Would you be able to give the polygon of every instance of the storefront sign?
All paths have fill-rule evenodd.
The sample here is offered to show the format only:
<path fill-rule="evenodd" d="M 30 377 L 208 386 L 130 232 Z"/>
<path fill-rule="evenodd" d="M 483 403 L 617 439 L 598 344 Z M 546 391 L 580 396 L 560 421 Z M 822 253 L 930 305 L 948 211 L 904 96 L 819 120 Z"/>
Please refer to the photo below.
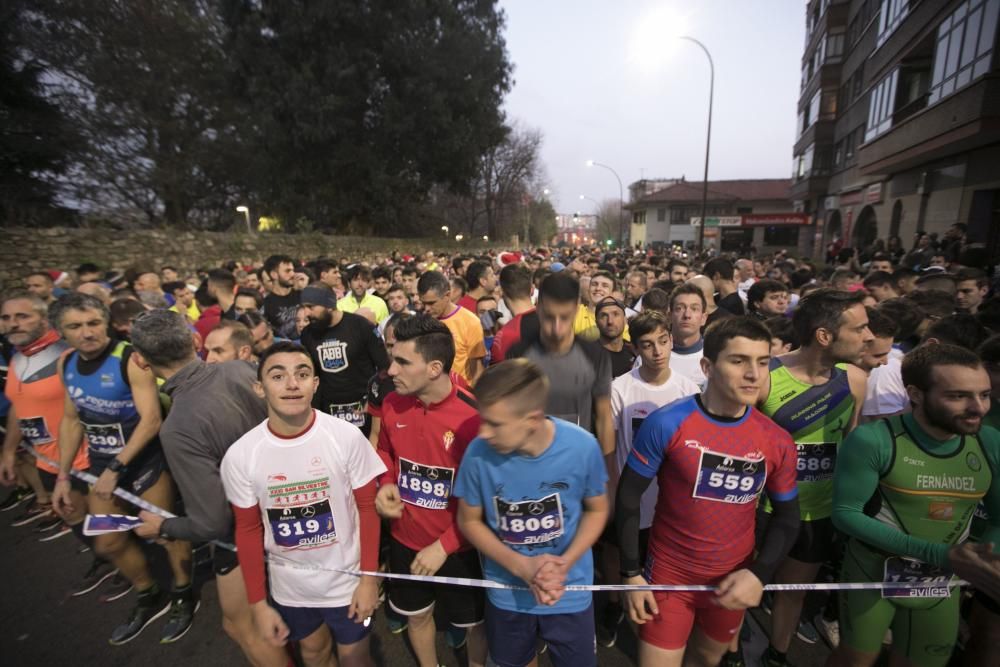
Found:
<path fill-rule="evenodd" d="M 709 216 L 707 219 L 707 223 L 706 228 L 723 226 L 721 227 L 736 227 L 741 225 L 742 221 L 742 216 L 729 216 L 715 217 Z M 701 225 L 701 216 L 690 218 L 690 225 L 696 227 Z"/>
<path fill-rule="evenodd" d="M 748 226 L 794 225 L 809 225 L 812 221 L 812 215 L 805 213 L 778 213 L 774 214 L 750 214 L 742 216 L 742 226 Z"/>
<path fill-rule="evenodd" d="M 883 184 L 881 182 L 870 185 L 867 189 L 865 200 L 867 203 L 872 204 L 881 202 L 883 198 Z"/>

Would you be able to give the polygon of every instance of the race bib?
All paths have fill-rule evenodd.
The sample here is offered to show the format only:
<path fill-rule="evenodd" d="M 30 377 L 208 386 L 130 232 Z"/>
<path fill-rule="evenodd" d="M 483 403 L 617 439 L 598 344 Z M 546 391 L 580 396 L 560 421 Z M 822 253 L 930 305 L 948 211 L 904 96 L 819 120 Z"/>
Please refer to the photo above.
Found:
<path fill-rule="evenodd" d="M 346 404 L 330 404 L 329 409 L 329 413 L 333 416 L 341 419 L 359 428 L 363 428 L 365 421 L 366 407 L 364 401 Z"/>
<path fill-rule="evenodd" d="M 52 442 L 54 439 L 48 428 L 47 424 L 44 417 L 29 417 L 17 419 L 22 435 L 23 439 L 27 440 L 30 445 L 35 446 Z"/>
<path fill-rule="evenodd" d="M 989 515 L 982 502 L 978 502 L 974 514 L 974 518 L 984 521 L 989 521 Z"/>
<path fill-rule="evenodd" d="M 328 545 L 337 541 L 331 506 L 327 498 L 316 503 L 297 507 L 269 508 L 267 513 L 274 541 L 277 546 L 285 548 L 314 548 Z"/>
<path fill-rule="evenodd" d="M 950 595 L 948 584 L 951 579 L 951 575 L 940 568 L 914 559 L 902 557 L 890 557 L 884 561 L 884 583 L 888 584 L 899 583 L 921 583 L 926 585 L 917 587 L 895 588 L 890 586 L 883 588 L 881 594 L 883 598 L 944 598 Z"/>
<path fill-rule="evenodd" d="M 764 459 L 755 460 L 730 456 L 702 449 L 699 465 L 699 470 L 692 497 L 708 500 L 736 504 L 746 504 L 755 502 L 764 486 L 766 478 L 766 465 Z"/>
<path fill-rule="evenodd" d="M 398 486 L 401 500 L 410 504 L 430 509 L 447 509 L 455 474 L 454 468 L 426 466 L 400 457 L 400 470 L 398 480 Z"/>
<path fill-rule="evenodd" d="M 546 543 L 563 535 L 563 516 L 560 497 L 557 492 L 543 498 L 510 502 L 494 497 L 495 507 L 498 519 L 498 533 L 501 541 L 513 545 L 530 545 Z"/>
<path fill-rule="evenodd" d="M 832 479 L 834 471 L 837 451 L 837 443 L 796 443 L 797 453 L 797 482 L 817 482 Z"/>
<path fill-rule="evenodd" d="M 124 448 L 126 442 L 120 423 L 110 424 L 88 424 L 82 423 L 90 449 L 96 453 L 114 455 L 118 453 Z"/>

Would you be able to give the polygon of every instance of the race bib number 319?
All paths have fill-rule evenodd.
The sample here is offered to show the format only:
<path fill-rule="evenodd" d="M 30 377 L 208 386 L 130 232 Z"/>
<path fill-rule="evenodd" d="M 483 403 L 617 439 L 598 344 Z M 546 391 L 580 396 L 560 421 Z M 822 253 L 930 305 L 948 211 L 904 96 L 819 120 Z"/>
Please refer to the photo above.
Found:
<path fill-rule="evenodd" d="M 703 450 L 700 458 L 698 475 L 692 497 L 713 501 L 735 504 L 746 504 L 755 502 L 764 486 L 766 478 L 766 465 L 764 459 L 754 460 Z"/>
<path fill-rule="evenodd" d="M 563 535 L 563 516 L 560 497 L 558 492 L 542 498 L 510 502 L 494 497 L 495 506 L 498 522 L 498 535 L 503 542 L 513 545 L 529 545 L 546 543 Z"/>
<path fill-rule="evenodd" d="M 314 548 L 328 545 L 336 542 L 336 534 L 331 507 L 328 499 L 313 504 L 295 507 L 271 508 L 266 510 L 274 541 L 277 546 L 287 548 Z"/>

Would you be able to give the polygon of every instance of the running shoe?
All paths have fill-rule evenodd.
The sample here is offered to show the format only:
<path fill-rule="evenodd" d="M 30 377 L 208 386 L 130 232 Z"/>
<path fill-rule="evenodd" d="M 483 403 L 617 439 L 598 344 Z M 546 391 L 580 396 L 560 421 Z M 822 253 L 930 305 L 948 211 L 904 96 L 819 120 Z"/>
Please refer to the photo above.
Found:
<path fill-rule="evenodd" d="M 406 617 L 396 612 L 390 605 L 386 605 L 385 611 L 387 626 L 391 634 L 400 634 L 406 630 L 408 626 L 408 622 Z"/>
<path fill-rule="evenodd" d="M 115 601 L 124 597 L 131 591 L 133 587 L 130 581 L 119 572 L 114 575 L 106 593 L 101 596 L 101 601 L 107 603 Z"/>
<path fill-rule="evenodd" d="M 787 657 L 784 655 L 777 653 L 770 645 L 762 655 L 760 664 L 764 667 L 793 667 L 792 663 L 788 662 Z"/>
<path fill-rule="evenodd" d="M 48 518 L 53 516 L 51 504 L 40 504 L 36 501 L 30 505 L 16 518 L 10 523 L 14 527 L 19 527 L 24 526 L 41 519 Z"/>
<path fill-rule="evenodd" d="M 24 502 L 34 499 L 36 494 L 30 487 L 16 487 L 0 505 L 0 512 L 5 512 L 13 509 Z"/>
<path fill-rule="evenodd" d="M 157 589 L 153 591 L 148 591 L 139 594 L 136 605 L 130 613 L 128 620 L 113 631 L 109 641 L 110 645 L 121 645 L 130 641 L 140 634 L 146 627 L 156 619 L 169 612 L 171 608 L 171 601 L 166 593 Z"/>
<path fill-rule="evenodd" d="M 813 623 L 814 626 L 832 648 L 838 648 L 840 637 L 839 634 L 839 623 L 837 619 L 829 620 L 825 618 L 822 611 L 815 616 Z"/>
<path fill-rule="evenodd" d="M 66 524 L 61 522 L 61 525 L 56 528 L 43 537 L 39 538 L 38 542 L 49 542 L 71 533 L 72 531 L 71 527 Z M 36 528 L 36 532 L 43 532 L 46 530 L 40 526 Z"/>
<path fill-rule="evenodd" d="M 452 650 L 457 650 L 465 646 L 468 637 L 467 628 L 457 627 L 449 623 L 445 629 L 445 633 L 447 644 Z"/>
<path fill-rule="evenodd" d="M 746 663 L 744 659 L 741 646 L 741 648 L 735 652 L 727 651 L 720 663 L 720 667 L 746 667 Z"/>
<path fill-rule="evenodd" d="M 107 561 L 100 559 L 94 559 L 91 565 L 78 586 L 70 595 L 76 597 L 81 596 L 91 592 L 107 580 L 117 575 L 119 570 L 115 568 Z"/>
<path fill-rule="evenodd" d="M 812 624 L 805 620 L 800 620 L 796 632 L 796 636 L 802 641 L 807 644 L 815 644 L 821 639 L 816 629 Z"/>
<path fill-rule="evenodd" d="M 200 606 L 200 600 L 195 599 L 189 587 L 186 592 L 181 594 L 173 593 L 167 622 L 162 629 L 160 643 L 166 644 L 175 642 L 184 636 L 192 625 L 194 617 Z"/>
<path fill-rule="evenodd" d="M 597 641 L 599 645 L 609 648 L 613 647 L 617 641 L 618 629 L 624 619 L 625 615 L 623 607 L 619 604 L 609 602 L 605 607 L 597 621 L 596 634 Z"/>

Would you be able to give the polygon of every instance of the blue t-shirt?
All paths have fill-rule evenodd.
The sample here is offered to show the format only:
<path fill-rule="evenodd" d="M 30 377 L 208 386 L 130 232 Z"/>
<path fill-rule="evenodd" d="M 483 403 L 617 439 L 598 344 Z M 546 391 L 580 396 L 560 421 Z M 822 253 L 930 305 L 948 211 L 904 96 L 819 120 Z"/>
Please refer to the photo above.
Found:
<path fill-rule="evenodd" d="M 506 455 L 495 452 L 483 438 L 477 438 L 470 443 L 460 467 L 454 493 L 470 505 L 484 508 L 485 522 L 505 545 L 523 555 L 563 554 L 574 540 L 583 511 L 583 499 L 604 495 L 608 479 L 600 448 L 594 436 L 578 426 L 550 417 L 555 426 L 553 443 L 537 458 L 514 453 Z M 530 591 L 487 589 L 490 602 L 498 608 L 510 611 L 542 615 L 581 612 L 590 606 L 593 597 L 589 591 L 567 591 L 556 605 L 539 605 Z M 589 548 L 567 573 L 566 585 L 593 584 L 593 564 Z M 526 583 L 484 555 L 483 568 L 487 579 L 519 586 Z"/>

